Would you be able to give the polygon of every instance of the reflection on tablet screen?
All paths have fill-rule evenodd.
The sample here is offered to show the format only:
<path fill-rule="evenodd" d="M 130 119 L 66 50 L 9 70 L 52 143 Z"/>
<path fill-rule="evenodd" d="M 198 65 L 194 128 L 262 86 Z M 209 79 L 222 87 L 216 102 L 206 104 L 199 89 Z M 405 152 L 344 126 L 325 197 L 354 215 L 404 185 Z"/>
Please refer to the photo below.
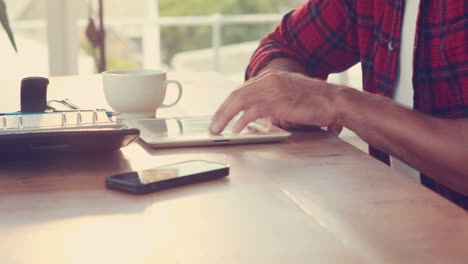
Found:
<path fill-rule="evenodd" d="M 195 118 L 167 119 L 143 120 L 138 122 L 146 129 L 150 131 L 157 137 L 166 137 L 187 136 L 206 135 L 210 133 L 208 128 L 211 120 L 209 117 L 199 117 Z M 268 132 L 268 129 L 256 124 L 251 123 L 239 134 L 260 134 Z M 227 135 L 232 134 L 231 131 L 237 120 L 232 120 L 223 131 L 222 135 Z"/>

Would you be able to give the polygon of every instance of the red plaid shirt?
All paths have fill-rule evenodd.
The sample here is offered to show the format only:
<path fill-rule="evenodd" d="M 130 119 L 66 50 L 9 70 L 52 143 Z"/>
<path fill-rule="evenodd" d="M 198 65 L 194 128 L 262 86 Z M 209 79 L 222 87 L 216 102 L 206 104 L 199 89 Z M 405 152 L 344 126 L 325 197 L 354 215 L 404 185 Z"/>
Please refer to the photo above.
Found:
<path fill-rule="evenodd" d="M 329 74 L 343 71 L 361 61 L 363 76 L 363 88 L 367 91 L 388 97 L 392 97 L 400 45 L 404 0 L 309 0 L 297 9 L 285 15 L 280 25 L 262 41 L 252 58 L 246 73 L 246 79 L 253 76 L 271 60 L 278 57 L 290 57 L 303 64 L 310 76 L 326 79 Z M 448 118 L 468 118 L 468 0 L 421 0 L 414 51 L 414 75 L 413 79 L 414 93 L 414 109 L 433 116 Z M 434 181 L 429 177 L 422 175 L 423 184 L 468 210 L 468 198 Z M 389 163 L 388 155 L 371 147 L 371 154 L 383 162 Z"/>

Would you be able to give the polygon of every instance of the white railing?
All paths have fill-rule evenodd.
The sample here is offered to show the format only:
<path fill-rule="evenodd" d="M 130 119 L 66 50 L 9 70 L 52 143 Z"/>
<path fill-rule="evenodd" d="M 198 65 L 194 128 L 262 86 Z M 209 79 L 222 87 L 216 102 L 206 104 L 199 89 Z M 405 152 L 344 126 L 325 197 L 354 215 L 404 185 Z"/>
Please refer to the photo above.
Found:
<path fill-rule="evenodd" d="M 223 26 L 228 25 L 239 25 L 264 24 L 277 23 L 282 19 L 283 14 L 261 14 L 229 15 L 215 14 L 208 16 L 170 16 L 147 18 L 111 19 L 107 19 L 105 22 L 107 28 L 122 26 L 140 26 L 144 28 L 149 28 L 154 30 L 144 30 L 142 36 L 142 43 L 146 43 L 143 48 L 143 57 L 146 57 L 145 64 L 153 63 L 153 65 L 144 65 L 144 67 L 158 67 L 160 64 L 160 27 L 173 26 L 196 26 L 207 25 L 212 27 L 212 34 L 211 41 L 213 53 L 213 63 L 215 71 L 219 71 L 221 63 L 220 58 L 220 50 L 222 46 L 222 34 Z M 15 21 L 14 28 L 23 29 L 31 29 L 44 28 L 47 23 L 41 19 L 36 21 Z M 78 34 L 78 29 L 82 29 L 87 25 L 87 20 L 81 19 L 77 21 L 76 33 Z M 340 74 L 340 83 L 345 84 L 348 82 L 347 74 Z M 78 61 L 69 61 L 68 63 L 77 65 Z M 66 56 L 72 58 L 75 56 Z M 54 64 L 54 61 L 49 62 Z"/>
<path fill-rule="evenodd" d="M 142 27 L 152 26 L 156 27 L 156 31 L 144 31 L 147 32 L 159 34 L 159 28 L 167 26 L 200 26 L 207 25 L 212 27 L 212 34 L 211 41 L 213 52 L 213 68 L 216 72 L 220 70 L 220 49 L 222 45 L 222 30 L 224 25 L 241 25 L 278 23 L 281 20 L 282 16 L 281 14 L 265 14 L 243 15 L 229 15 L 216 14 L 208 16 L 182 16 L 162 17 L 151 19 L 122 19 L 114 20 L 112 19 L 106 20 L 106 27 L 121 26 L 127 26 L 131 25 L 136 26 L 144 26 Z M 143 44 L 145 39 L 146 38 L 153 38 L 155 36 L 143 34 Z M 154 43 L 154 46 L 160 47 L 160 43 Z M 160 40 L 160 35 L 155 38 Z"/>
<path fill-rule="evenodd" d="M 156 30 L 145 30 L 142 35 L 143 43 L 147 43 L 145 39 L 151 39 L 159 43 L 149 43 L 147 47 L 158 47 L 160 53 L 160 36 L 155 36 L 152 34 L 160 34 L 159 28 L 167 26 L 196 26 L 207 25 L 212 27 L 212 37 L 211 41 L 214 56 L 213 63 L 215 71 L 220 70 L 220 49 L 222 45 L 222 29 L 224 25 L 255 24 L 265 24 L 279 22 L 282 16 L 281 14 L 265 14 L 243 15 L 227 15 L 216 14 L 208 16 L 171 16 L 151 18 L 108 19 L 105 21 L 106 27 L 130 26 L 155 27 Z M 31 20 L 27 21 L 15 21 L 14 25 L 14 29 L 30 29 L 45 28 L 47 23 L 43 20 Z M 80 19 L 77 24 L 81 30 L 86 26 L 88 20 Z M 157 53 L 158 58 L 151 58 L 151 61 L 157 61 L 156 63 L 160 64 L 160 54 Z M 147 56 L 144 46 L 144 57 Z M 69 62 L 73 64 L 78 62 Z"/>

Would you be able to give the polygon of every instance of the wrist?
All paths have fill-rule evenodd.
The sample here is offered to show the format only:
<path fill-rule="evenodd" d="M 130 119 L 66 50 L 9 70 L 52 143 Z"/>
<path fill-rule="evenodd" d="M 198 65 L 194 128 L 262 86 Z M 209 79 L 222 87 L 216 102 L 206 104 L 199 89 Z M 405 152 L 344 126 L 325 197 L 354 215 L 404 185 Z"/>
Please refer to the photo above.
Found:
<path fill-rule="evenodd" d="M 361 93 L 361 92 L 353 88 L 348 87 L 339 85 L 336 90 L 334 104 L 335 119 L 335 123 L 344 127 L 347 127 L 348 116 L 349 117 L 353 110 L 353 106 L 355 102 Z"/>
<path fill-rule="evenodd" d="M 264 72 L 269 71 L 278 71 L 291 72 L 307 74 L 304 66 L 298 62 L 294 60 L 293 59 L 280 57 L 281 58 L 276 58 L 272 60 L 268 63 L 261 69 L 258 71 L 257 76 Z"/>

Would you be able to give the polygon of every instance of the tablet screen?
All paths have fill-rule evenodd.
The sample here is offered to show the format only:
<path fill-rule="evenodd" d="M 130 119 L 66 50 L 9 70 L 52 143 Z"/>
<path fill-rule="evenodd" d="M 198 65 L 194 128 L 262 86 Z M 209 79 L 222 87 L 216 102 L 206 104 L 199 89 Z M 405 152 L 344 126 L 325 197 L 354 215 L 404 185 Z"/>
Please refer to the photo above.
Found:
<path fill-rule="evenodd" d="M 208 135 L 209 131 L 210 117 L 200 117 L 194 118 L 190 118 L 185 118 L 142 120 L 139 121 L 140 125 L 144 128 L 152 132 L 154 136 L 159 137 L 174 137 L 187 136 Z M 269 131 L 267 129 L 259 125 L 252 123 L 247 126 L 240 134 L 257 134 L 266 133 Z M 227 126 L 221 135 L 232 135 L 231 131 L 236 121 L 232 120 Z"/>

